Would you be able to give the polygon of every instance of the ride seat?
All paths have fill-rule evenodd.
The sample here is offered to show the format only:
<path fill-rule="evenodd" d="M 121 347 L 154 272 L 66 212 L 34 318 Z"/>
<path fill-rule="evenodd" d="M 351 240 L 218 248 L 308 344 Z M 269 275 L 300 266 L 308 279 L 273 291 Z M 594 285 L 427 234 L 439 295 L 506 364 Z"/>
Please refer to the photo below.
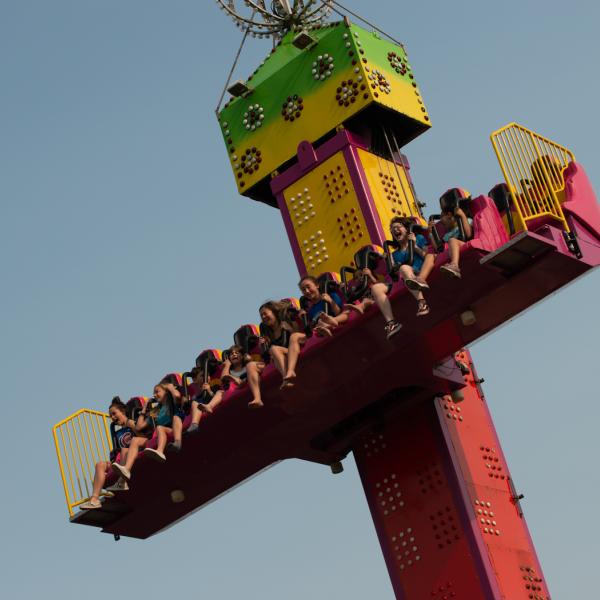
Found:
<path fill-rule="evenodd" d="M 218 387 L 221 383 L 220 376 L 222 372 L 223 368 L 222 351 L 218 349 L 206 349 L 200 353 L 196 359 L 195 364 L 203 370 L 204 377 L 204 381 L 209 383 L 210 387 Z"/>
<path fill-rule="evenodd" d="M 461 248 L 461 253 L 472 247 L 488 252 L 495 250 L 509 241 L 509 236 L 506 229 L 497 207 L 493 200 L 487 196 L 481 195 L 471 200 L 470 205 L 470 211 L 472 215 L 472 221 L 473 237 L 464 244 Z M 448 255 L 447 244 L 444 244 L 444 250 L 440 252 L 436 261 L 437 265 L 446 263 L 449 259 Z M 434 226 L 441 240 L 446 231 L 444 227 L 441 223 L 436 223 Z"/>
<path fill-rule="evenodd" d="M 306 331 L 308 324 L 305 317 L 301 314 L 302 308 L 300 300 L 294 296 L 280 299 L 280 302 L 288 305 L 287 312 L 288 321 L 298 327 L 300 331 Z"/>
<path fill-rule="evenodd" d="M 173 385 L 180 391 L 182 390 L 183 382 L 182 373 L 173 372 L 166 375 L 161 379 L 160 383 L 168 383 Z"/>
<path fill-rule="evenodd" d="M 497 207 L 493 200 L 487 196 L 481 195 L 471 201 L 471 208 L 473 216 L 473 240 L 477 240 L 482 249 L 491 252 L 509 241 L 509 237 Z"/>
<path fill-rule="evenodd" d="M 245 324 L 236 330 L 233 336 L 234 344 L 239 346 L 243 349 L 243 353 L 250 356 L 253 361 L 258 361 L 262 360 L 262 349 L 259 341 L 260 335 L 259 327 L 254 324 Z"/>
<path fill-rule="evenodd" d="M 353 261 L 355 267 L 343 266 L 340 271 L 342 282 L 341 288 L 346 298 L 347 302 L 355 302 L 361 298 L 369 288 L 368 279 L 365 277 L 358 279 L 354 275 L 357 271 L 367 268 L 371 270 L 376 279 L 382 282 L 386 281 L 389 277 L 385 260 L 384 259 L 384 250 L 381 246 L 370 244 L 361 248 L 354 254 Z M 348 273 L 353 275 L 351 279 L 346 278 Z"/>
<path fill-rule="evenodd" d="M 394 251 L 399 247 L 398 243 L 394 240 L 386 240 L 383 245 L 385 256 L 385 262 L 388 275 L 392 281 L 396 281 L 399 279 L 398 270 L 399 266 L 395 262 L 393 256 Z M 420 218 L 412 218 L 413 223 L 409 227 L 409 233 L 413 233 L 427 236 L 427 227 L 424 226 Z M 407 264 L 411 266 L 413 265 L 415 245 L 414 241 L 408 241 L 408 252 L 409 258 Z M 430 244 L 436 247 L 436 242 L 431 239 Z"/>
<path fill-rule="evenodd" d="M 139 396 L 130 398 L 126 404 L 126 413 L 127 417 L 135 421 L 144 407 L 148 400 L 148 398 Z"/>
<path fill-rule="evenodd" d="M 345 303 L 343 291 L 341 288 L 341 282 L 340 275 L 336 272 L 331 271 L 322 273 L 316 278 L 321 294 L 328 293 L 326 294 L 336 293 Z M 300 305 L 303 310 L 308 310 L 308 301 L 304 296 L 300 298 Z"/>
<path fill-rule="evenodd" d="M 511 236 L 514 235 L 516 230 L 514 220 L 514 213 L 516 213 L 508 185 L 505 183 L 500 183 L 495 186 L 488 192 L 488 196 L 492 199 L 506 228 Z"/>

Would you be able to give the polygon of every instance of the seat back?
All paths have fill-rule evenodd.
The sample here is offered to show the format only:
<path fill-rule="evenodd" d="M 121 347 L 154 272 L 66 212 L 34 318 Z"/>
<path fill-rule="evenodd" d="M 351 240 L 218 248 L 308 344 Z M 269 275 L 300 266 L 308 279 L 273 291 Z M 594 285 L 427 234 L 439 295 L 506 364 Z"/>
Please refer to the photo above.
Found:
<path fill-rule="evenodd" d="M 340 275 L 336 272 L 331 271 L 322 273 L 317 277 L 319 288 L 322 293 L 330 293 L 334 292 L 338 293 L 340 287 L 341 281 Z"/>
<path fill-rule="evenodd" d="M 376 277 L 379 275 L 384 276 L 386 275 L 386 269 L 384 260 L 384 250 L 380 245 L 369 244 L 359 249 L 354 255 L 353 260 L 357 270 L 369 268 Z"/>
<path fill-rule="evenodd" d="M 135 421 L 136 421 L 140 413 L 148 401 L 147 397 L 138 396 L 130 398 L 126 404 L 126 413 L 127 417 Z"/>
<path fill-rule="evenodd" d="M 470 193 L 466 190 L 462 188 L 450 188 L 440 197 L 439 202 L 441 214 L 454 213 L 457 208 L 461 208 L 468 218 L 472 218 L 473 214 L 472 199 Z M 467 238 L 462 221 L 456 218 L 458 228 L 460 233 L 459 239 L 466 242 Z M 446 230 L 442 224 L 441 226 L 446 234 Z"/>
<path fill-rule="evenodd" d="M 396 265 L 393 255 L 394 251 L 399 248 L 399 243 L 394 240 L 386 240 L 383 245 L 383 249 L 385 253 L 385 264 L 388 275 L 394 281 L 398 281 L 398 269 L 399 265 Z M 428 227 L 423 224 L 422 218 L 413 218 L 412 221 L 413 221 L 409 227 L 409 233 L 413 233 L 427 236 Z M 408 243 L 408 261 L 403 264 L 413 265 L 415 248 L 415 242 L 411 240 Z M 433 247 L 438 247 L 435 243 Z"/>
<path fill-rule="evenodd" d="M 161 379 L 160 383 L 168 383 L 173 385 L 177 388 L 181 390 L 183 381 L 182 378 L 182 374 L 174 372 L 166 375 Z"/>
<path fill-rule="evenodd" d="M 472 217 L 471 212 L 471 195 L 466 189 L 454 187 L 449 189 L 440 197 L 439 201 L 441 212 L 445 213 L 449 212 L 454 213 L 455 209 L 458 207 L 462 209 L 468 217 Z"/>
<path fill-rule="evenodd" d="M 191 372 L 187 371 L 182 374 L 182 394 L 184 398 L 192 398 L 196 393 L 196 385 L 193 381 Z"/>
<path fill-rule="evenodd" d="M 243 353 L 250 356 L 252 360 L 259 361 L 262 356 L 262 351 L 259 340 L 260 334 L 259 327 L 254 324 L 246 324 L 237 329 L 233 336 L 234 344 L 239 346 L 243 349 Z"/>
<path fill-rule="evenodd" d="M 287 316 L 286 320 L 301 331 L 306 329 L 307 325 L 306 319 L 301 315 L 302 306 L 301 301 L 295 297 L 287 297 L 280 300 L 281 303 L 287 304 L 287 311 L 286 309 Z"/>
<path fill-rule="evenodd" d="M 484 250 L 491 251 L 496 249 L 507 242 L 509 238 L 508 234 L 496 205 L 490 197 L 482 195 L 472 200 L 473 224 L 473 239 L 478 241 L 479 244 Z"/>
<path fill-rule="evenodd" d="M 206 349 L 200 353 L 196 359 L 196 366 L 200 367 L 203 371 L 204 381 L 212 385 L 220 385 L 220 376 L 223 368 L 222 351 L 218 349 Z"/>
<path fill-rule="evenodd" d="M 503 221 L 511 236 L 516 232 L 513 215 L 512 198 L 507 183 L 500 183 L 495 186 L 488 192 L 488 196 L 492 199 Z"/>

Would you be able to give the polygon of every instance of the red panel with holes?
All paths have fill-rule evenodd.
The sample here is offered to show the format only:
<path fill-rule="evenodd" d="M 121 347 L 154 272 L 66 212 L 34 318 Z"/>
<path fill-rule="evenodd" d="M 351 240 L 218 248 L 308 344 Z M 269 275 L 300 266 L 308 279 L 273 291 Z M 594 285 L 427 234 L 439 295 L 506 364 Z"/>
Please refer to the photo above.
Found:
<path fill-rule="evenodd" d="M 397 598 L 415 600 L 428 598 L 477 600 L 482 599 L 547 600 L 549 596 L 500 446 L 468 353 L 463 352 L 456 356 L 470 369 L 465 376 L 464 400 L 448 396 L 407 408 L 404 413 L 364 436 L 353 450 Z"/>

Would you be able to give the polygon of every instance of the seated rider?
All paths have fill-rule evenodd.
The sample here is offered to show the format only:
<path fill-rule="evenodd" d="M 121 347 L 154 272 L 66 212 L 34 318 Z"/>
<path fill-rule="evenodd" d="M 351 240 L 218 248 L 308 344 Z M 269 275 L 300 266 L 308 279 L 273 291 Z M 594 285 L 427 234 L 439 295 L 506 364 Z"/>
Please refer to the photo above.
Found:
<path fill-rule="evenodd" d="M 155 398 L 160 402 L 160 408 L 156 417 L 155 421 L 157 436 L 157 449 L 145 448 L 143 452 L 159 462 L 166 462 L 166 457 L 163 452 L 167 446 L 168 436 L 172 434 L 175 440 L 168 447 L 173 451 L 180 452 L 182 444 L 182 435 L 184 415 L 181 410 L 181 403 L 182 399 L 180 391 L 172 383 L 159 383 L 154 389 Z"/>
<path fill-rule="evenodd" d="M 347 304 L 343 304 L 339 295 L 333 291 L 331 295 L 326 293 L 321 294 L 318 279 L 311 276 L 306 276 L 300 280 L 299 287 L 308 303 L 308 310 L 307 315 L 314 332 L 319 336 L 332 336 L 334 329 L 348 321 L 352 310 L 362 314 L 365 308 L 373 304 L 373 300 L 364 298 L 357 303 Z"/>
<path fill-rule="evenodd" d="M 111 435 L 113 444 L 110 459 L 123 463 L 127 454 L 128 449 L 134 434 L 135 426 L 134 421 L 127 416 L 126 405 L 121 401 L 119 397 L 114 397 L 109 408 L 109 414 L 111 422 Z M 111 463 L 104 461 L 96 463 L 93 484 L 92 494 L 87 502 L 80 505 L 80 510 L 91 510 L 101 508 L 102 504 L 100 500 L 101 492 L 107 477 L 111 469 Z M 114 485 L 106 489 L 107 492 L 118 491 L 125 491 L 129 488 L 127 482 L 120 478 Z"/>
<path fill-rule="evenodd" d="M 440 270 L 450 275 L 455 278 L 461 278 L 461 273 L 459 265 L 461 247 L 469 240 L 473 237 L 472 219 L 468 217 L 462 208 L 458 205 L 452 210 L 445 211 L 442 215 L 440 220 L 446 229 L 446 232 L 443 237 L 443 241 L 447 243 L 449 255 L 449 262 L 441 266 Z M 465 240 L 461 239 L 461 229 L 459 226 L 459 220 L 462 226 L 464 232 Z"/>
<path fill-rule="evenodd" d="M 390 232 L 398 247 L 393 253 L 392 257 L 406 286 L 417 301 L 417 316 L 424 316 L 431 312 L 422 291 L 428 289 L 427 279 L 433 268 L 436 256 L 428 251 L 428 241 L 423 235 L 412 233 L 411 229 L 414 223 L 411 219 L 400 217 L 394 217 L 390 223 Z M 414 252 L 412 265 L 409 265 L 409 245 L 410 241 L 414 242 Z"/>
<path fill-rule="evenodd" d="M 231 389 L 232 383 L 236 388 L 248 383 L 253 394 L 253 398 L 249 404 L 249 408 L 261 408 L 263 405 L 260 395 L 259 382 L 260 372 L 262 369 L 259 363 L 252 361 L 248 355 L 244 355 L 242 347 L 233 344 L 226 352 L 227 357 L 223 363 L 223 369 L 220 378 L 223 383 L 222 387 L 215 391 L 211 389 L 208 393 L 213 395 L 207 403 L 198 403 L 199 410 L 211 414 L 222 401 L 226 392 Z"/>
<path fill-rule="evenodd" d="M 213 399 L 220 387 L 216 386 L 213 388 L 209 383 L 204 380 L 204 372 L 203 368 L 199 366 L 195 366 L 190 373 L 193 380 L 194 392 L 191 399 L 191 411 L 192 419 L 187 431 L 189 433 L 197 432 L 203 412 L 213 412 L 205 410 L 205 406 Z"/>
<path fill-rule="evenodd" d="M 395 319 L 388 295 L 392 288 L 392 284 L 381 280 L 368 268 L 357 269 L 352 278 L 358 280 L 362 278 L 366 278 L 368 287 L 367 291 L 361 299 L 361 306 L 355 307 L 361 312 L 366 307 L 374 303 L 376 304 L 385 320 L 385 326 L 384 330 L 388 340 L 398 333 L 403 325 Z"/>
<path fill-rule="evenodd" d="M 263 334 L 260 341 L 268 347 L 268 353 L 276 368 L 282 375 L 281 390 L 295 386 L 296 373 L 295 371 L 301 349 L 306 340 L 306 334 L 297 330 L 297 323 L 290 315 L 290 303 L 282 302 L 268 301 L 259 308 Z"/>
<path fill-rule="evenodd" d="M 253 361 L 249 354 L 244 354 L 244 349 L 238 345 L 234 345 L 229 348 L 227 353 L 228 357 L 224 362 L 224 368 L 221 377 L 225 384 L 232 383 L 237 387 L 248 384 L 252 393 L 252 400 L 247 404 L 250 409 L 261 408 L 263 405 L 260 392 L 260 374 L 265 364 L 261 361 Z"/>
<path fill-rule="evenodd" d="M 139 415 L 136 424 L 136 431 L 144 433 L 155 428 L 157 435 L 157 449 L 145 448 L 143 452 L 159 462 L 167 461 L 164 453 L 167 443 L 169 433 L 174 435 L 173 449 L 178 451 L 181 447 L 182 425 L 181 418 L 175 415 L 175 407 L 180 392 L 171 384 L 159 383 L 154 388 L 154 397 L 148 401 Z M 124 466 L 113 462 L 112 467 L 125 479 L 129 481 L 131 477 L 131 469 L 137 458 L 140 449 L 146 445 L 148 438 L 138 434 L 131 442 Z"/>
<path fill-rule="evenodd" d="M 306 302 L 304 309 L 308 318 L 309 326 L 317 335 L 332 335 L 330 327 L 335 327 L 348 319 L 347 313 L 343 319 L 342 317 L 343 313 L 342 308 L 342 301 L 339 295 L 333 291 L 332 294 L 325 293 L 321 293 L 318 279 L 312 276 L 308 275 L 301 279 L 298 285 Z"/>

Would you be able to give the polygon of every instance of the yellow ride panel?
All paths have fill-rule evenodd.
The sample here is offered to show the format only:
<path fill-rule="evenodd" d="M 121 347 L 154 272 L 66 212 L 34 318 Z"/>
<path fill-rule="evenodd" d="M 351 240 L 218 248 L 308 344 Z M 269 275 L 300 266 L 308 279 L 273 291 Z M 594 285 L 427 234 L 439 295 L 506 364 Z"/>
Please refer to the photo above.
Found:
<path fill-rule="evenodd" d="M 407 174 L 402 166 L 382 158 L 362 149 L 357 149 L 359 160 L 365 172 L 368 185 L 374 201 L 376 211 L 381 221 L 386 237 L 388 233 L 390 220 L 394 217 L 417 217 L 419 214 L 415 198 Z"/>
<path fill-rule="evenodd" d="M 528 228 L 528 222 L 537 222 L 541 217 L 553 220 L 569 233 L 569 227 L 562 210 L 562 204 L 565 198 L 564 187 L 564 170 L 576 159 L 570 150 L 535 132 L 516 123 L 511 123 L 492 133 L 491 141 L 513 201 L 511 210 L 517 231 Z"/>
<path fill-rule="evenodd" d="M 353 255 L 357 250 L 371 242 L 344 156 L 341 150 L 289 187 L 284 192 L 285 203 L 291 219 L 307 273 L 316 276 L 327 271 L 339 271 L 342 266 L 353 264 Z"/>

